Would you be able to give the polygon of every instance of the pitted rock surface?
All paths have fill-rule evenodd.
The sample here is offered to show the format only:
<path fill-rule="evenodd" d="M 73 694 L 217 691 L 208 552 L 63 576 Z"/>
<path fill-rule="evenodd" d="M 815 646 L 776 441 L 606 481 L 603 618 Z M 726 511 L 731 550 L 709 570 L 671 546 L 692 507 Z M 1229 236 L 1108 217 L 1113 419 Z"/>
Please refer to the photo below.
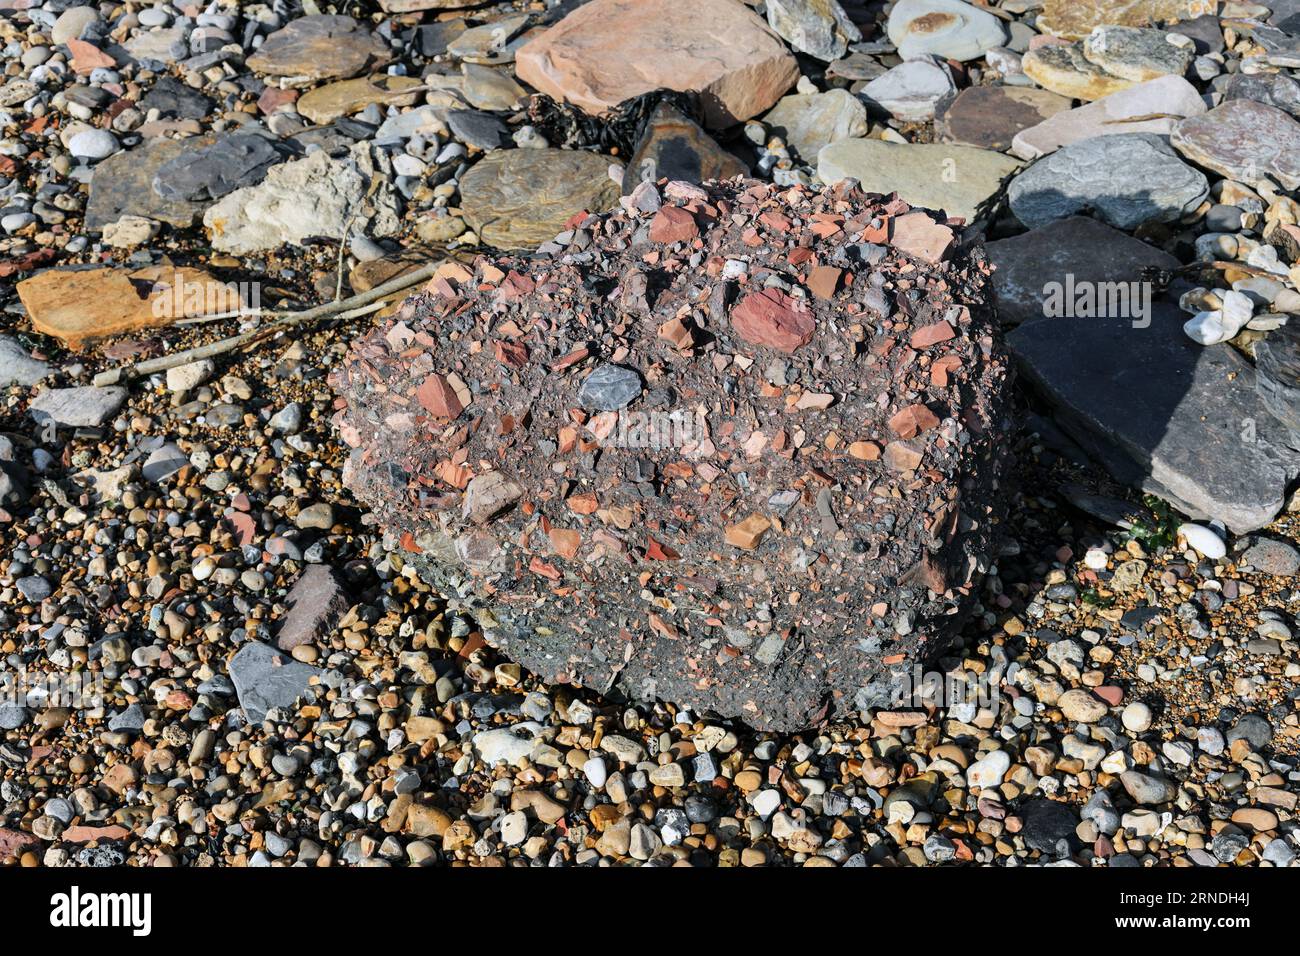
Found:
<path fill-rule="evenodd" d="M 893 671 L 906 671 L 944 647 L 991 558 L 1000 511 L 997 484 L 1009 374 L 985 301 L 988 270 L 981 254 L 957 247 L 933 264 L 887 245 L 893 222 L 915 212 L 899 198 L 862 193 L 852 182 L 817 192 L 738 179 L 704 186 L 643 183 L 613 215 L 588 217 L 533 257 L 481 257 L 470 266 L 452 263 L 384 324 L 355 341 L 330 381 L 341 397 L 336 422 L 351 451 L 343 480 L 373 511 L 404 559 L 454 603 L 474 613 L 487 641 L 548 679 L 694 705 L 772 728 L 802 728 L 827 713 L 888 702 Z M 662 243 L 651 238 L 654 222 L 667 208 L 690 214 L 698 233 Z M 609 381 L 595 409 L 587 399 L 593 375 Z M 431 380 L 442 399 L 425 402 Z"/>

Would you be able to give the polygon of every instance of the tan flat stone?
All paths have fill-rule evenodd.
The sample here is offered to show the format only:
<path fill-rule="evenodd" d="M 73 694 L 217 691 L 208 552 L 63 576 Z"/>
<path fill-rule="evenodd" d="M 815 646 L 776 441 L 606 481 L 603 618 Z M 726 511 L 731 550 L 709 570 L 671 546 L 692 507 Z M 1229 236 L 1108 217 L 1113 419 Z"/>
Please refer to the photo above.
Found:
<path fill-rule="evenodd" d="M 592 0 L 519 49 L 516 55 L 517 77 L 553 98 L 571 103 L 593 115 L 600 115 L 624 100 L 660 88 L 701 91 L 707 126 L 723 127 L 757 115 L 772 106 L 798 78 L 796 61 L 782 42 L 757 15 L 735 0 Z"/>
<path fill-rule="evenodd" d="M 380 74 L 367 77 L 334 82 L 307 92 L 297 102 L 297 112 L 318 124 L 328 124 L 339 118 L 362 110 L 374 102 L 383 105 L 410 106 L 416 103 L 420 95 L 421 79 L 414 77 Z"/>
<path fill-rule="evenodd" d="M 1122 91 L 1137 84 L 1133 81 L 1109 74 L 1084 56 L 1081 42 L 1070 45 L 1047 44 L 1028 51 L 1022 58 L 1022 68 L 1025 74 L 1047 90 L 1067 97 L 1091 101 Z"/>
<path fill-rule="evenodd" d="M 1069 39 L 1081 39 L 1089 35 L 1096 26 L 1109 25 L 1144 27 L 1160 22 L 1191 19 L 1202 15 L 1216 13 L 1217 0 L 1046 0 L 1043 11 L 1038 17 L 1037 28 L 1041 32 Z"/>
<path fill-rule="evenodd" d="M 157 266 L 133 270 L 109 267 L 85 270 L 48 270 L 18 284 L 17 291 L 36 331 L 62 339 L 73 350 L 79 350 L 87 342 L 140 329 L 165 326 L 180 318 L 240 309 L 242 301 L 237 290 L 204 271 L 186 267 Z"/>

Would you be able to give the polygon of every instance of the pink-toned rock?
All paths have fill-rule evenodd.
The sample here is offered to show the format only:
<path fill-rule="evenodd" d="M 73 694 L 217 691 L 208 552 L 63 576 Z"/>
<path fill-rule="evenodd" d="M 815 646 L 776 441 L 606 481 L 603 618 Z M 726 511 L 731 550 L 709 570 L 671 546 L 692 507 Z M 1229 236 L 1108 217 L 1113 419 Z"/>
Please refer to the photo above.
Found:
<path fill-rule="evenodd" d="M 592 115 L 599 115 L 627 99 L 660 88 L 700 92 L 707 125 L 720 129 L 770 109 L 799 76 L 794 57 L 758 16 L 737 0 L 591 0 L 568 15 L 562 21 L 518 50 L 515 63 L 518 77 L 552 98 L 572 103 Z"/>
<path fill-rule="evenodd" d="M 951 228 L 935 222 L 925 212 L 913 212 L 892 220 L 891 243 L 901 251 L 930 263 L 939 262 L 945 257 L 955 238 Z"/>
<path fill-rule="evenodd" d="M 91 43 L 77 39 L 69 39 L 67 44 L 73 56 L 73 69 L 79 75 L 86 75 L 97 69 L 112 69 L 116 64 L 114 58 Z"/>
<path fill-rule="evenodd" d="M 786 353 L 791 353 L 811 340 L 816 327 L 813 315 L 806 305 L 777 289 L 767 289 L 744 296 L 731 311 L 730 320 L 735 333 L 749 343 L 773 348 Z"/>
<path fill-rule="evenodd" d="M 17 830 L 5 828 L 0 828 L 0 863 L 12 858 L 18 857 L 27 847 L 38 842 L 36 836 Z"/>
<path fill-rule="evenodd" d="M 60 836 L 61 841 L 72 843 L 83 843 L 100 840 L 122 840 L 129 836 L 131 831 L 120 825 L 114 825 L 102 827 L 80 825 L 67 828 Z"/>

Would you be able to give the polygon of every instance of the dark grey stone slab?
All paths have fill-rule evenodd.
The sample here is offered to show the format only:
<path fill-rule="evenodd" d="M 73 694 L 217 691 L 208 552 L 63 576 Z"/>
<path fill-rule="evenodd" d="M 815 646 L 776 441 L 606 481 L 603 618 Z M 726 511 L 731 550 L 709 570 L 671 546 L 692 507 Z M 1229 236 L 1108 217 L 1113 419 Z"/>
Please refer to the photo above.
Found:
<path fill-rule="evenodd" d="M 1023 324 L 1008 336 L 1008 343 L 1027 377 L 1050 399 L 1065 430 L 1106 464 L 1116 478 L 1160 495 L 1194 518 L 1219 518 L 1236 534 L 1256 530 L 1268 524 L 1283 506 L 1288 485 L 1300 474 L 1300 452 L 1290 446 L 1287 430 L 1267 411 L 1256 392 L 1254 368 L 1229 345 L 1204 347 L 1190 341 L 1180 329 L 1185 316 L 1170 303 L 1156 303 L 1149 327 L 1136 329 L 1129 318 L 1041 319 Z"/>
<path fill-rule="evenodd" d="M 96 233 L 125 215 L 136 215 L 184 228 L 194 225 L 206 207 L 206 203 L 166 199 L 154 191 L 152 185 L 159 168 L 190 150 L 212 143 L 210 136 L 185 140 L 152 139 L 131 150 L 119 152 L 95 165 L 85 216 L 85 230 Z"/>
<path fill-rule="evenodd" d="M 312 678 L 321 673 L 320 669 L 293 660 L 267 645 L 249 642 L 241 648 L 230 661 L 228 667 L 238 699 L 251 723 L 261 723 L 272 709 L 290 707 L 307 692 Z"/>
<path fill-rule="evenodd" d="M 1018 236 L 986 243 L 986 254 L 997 268 L 992 279 L 998 313 L 1003 325 L 1016 325 L 1044 317 L 1049 283 L 1105 283 L 1141 281 L 1143 267 L 1170 269 L 1181 265 L 1175 257 L 1094 219 L 1080 216 L 1060 220 Z"/>

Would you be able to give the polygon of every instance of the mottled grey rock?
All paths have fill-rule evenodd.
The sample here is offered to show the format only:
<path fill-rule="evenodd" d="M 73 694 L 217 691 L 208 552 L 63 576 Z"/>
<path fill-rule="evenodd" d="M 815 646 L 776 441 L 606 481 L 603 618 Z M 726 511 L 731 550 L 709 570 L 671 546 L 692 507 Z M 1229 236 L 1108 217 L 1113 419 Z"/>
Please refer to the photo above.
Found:
<path fill-rule="evenodd" d="M 1225 100 L 1249 99 L 1282 110 L 1294 117 L 1300 117 L 1300 82 L 1285 73 L 1263 74 L 1236 73 L 1227 78 L 1223 91 Z"/>
<path fill-rule="evenodd" d="M 1292 321 L 1270 333 L 1264 340 L 1256 342 L 1255 351 L 1257 376 L 1256 383 L 1262 402 L 1271 414 L 1295 436 L 1296 443 L 1300 445 L 1300 323 Z"/>
<path fill-rule="evenodd" d="M 899 0 L 891 10 L 886 26 L 888 37 L 905 59 L 931 54 L 961 61 L 978 58 L 990 49 L 1002 45 L 1006 39 L 1006 32 L 1001 22 L 991 14 L 960 0 Z"/>
<path fill-rule="evenodd" d="M 1261 539 L 1245 551 L 1242 557 L 1242 562 L 1256 569 L 1275 576 L 1290 577 L 1300 572 L 1300 552 L 1288 543 L 1271 539 Z"/>
<path fill-rule="evenodd" d="M 865 136 L 869 129 L 866 106 L 847 90 L 835 89 L 823 93 L 799 94 L 783 97 L 762 119 L 775 134 L 782 137 L 800 159 L 813 163 L 821 147 L 847 138 Z"/>
<path fill-rule="evenodd" d="M 314 677 L 321 673 L 320 669 L 292 660 L 269 646 L 258 643 L 247 643 L 230 660 L 228 668 L 239 702 L 251 723 L 261 723 L 273 708 L 291 708 L 298 699 L 306 694 Z"/>
<path fill-rule="evenodd" d="M 18 578 L 15 582 L 15 586 L 22 595 L 24 599 L 32 603 L 38 603 L 49 597 L 53 592 L 53 586 L 47 578 L 39 575 L 29 575 Z"/>
<path fill-rule="evenodd" d="M 1121 782 L 1130 797 L 1139 805 L 1156 805 L 1172 801 L 1177 796 L 1178 788 L 1174 782 L 1155 774 L 1137 770 L 1127 770 L 1120 775 Z"/>
<path fill-rule="evenodd" d="M 30 387 L 40 381 L 49 371 L 48 363 L 32 358 L 18 342 L 9 336 L 0 336 L 0 388 L 15 385 Z"/>
<path fill-rule="evenodd" d="M 950 71 L 945 67 L 928 60 L 914 60 L 901 63 L 864 85 L 859 92 L 861 98 L 882 112 L 908 122 L 922 122 L 930 119 L 957 95 L 955 82 Z"/>
<path fill-rule="evenodd" d="M 1009 205 L 1019 221 L 1032 228 L 1075 214 L 1091 212 L 1116 228 L 1131 230 L 1146 222 L 1170 222 L 1195 209 L 1208 195 L 1208 181 L 1202 173 L 1184 163 L 1160 137 L 1149 132 L 1100 137 L 1073 143 L 1034 163 L 1014 180 L 1008 190 Z"/>
<path fill-rule="evenodd" d="M 1166 75 L 1181 76 L 1187 71 L 1195 54 L 1193 45 L 1179 46 L 1171 43 L 1163 30 L 1109 25 L 1096 27 L 1083 43 L 1083 56 L 1110 74 L 1140 83 Z"/>
<path fill-rule="evenodd" d="M 189 464 L 188 456 L 173 442 L 166 442 L 151 452 L 142 467 L 141 472 L 144 478 L 148 481 L 158 483 L 175 474 Z"/>
<path fill-rule="evenodd" d="M 827 62 L 844 56 L 850 43 L 856 43 L 862 39 L 861 32 L 836 0 L 766 0 L 767 24 L 797 51 Z"/>
<path fill-rule="evenodd" d="M 1089 217 L 1072 216 L 1017 236 L 987 243 L 985 247 L 989 259 L 996 267 L 992 280 L 998 314 L 1003 325 L 1015 325 L 1043 317 L 1050 294 L 1049 283 L 1074 283 L 1081 289 L 1087 283 L 1104 292 L 1103 283 L 1126 283 L 1142 281 L 1142 270 L 1147 267 L 1170 269 L 1181 265 L 1177 258 Z"/>
<path fill-rule="evenodd" d="M 342 581 L 329 565 L 315 564 L 306 567 L 294 583 L 285 599 L 288 611 L 278 632 L 276 642 L 281 650 L 290 651 L 297 646 L 318 641 L 332 630 L 349 606 L 349 599 Z"/>
<path fill-rule="evenodd" d="M 39 424 L 52 423 L 69 427 L 98 427 L 121 407 L 127 396 L 127 390 L 119 386 L 99 387 L 89 386 L 47 389 L 39 393 L 29 406 L 29 415 Z"/>
<path fill-rule="evenodd" d="M 16 730 L 26 724 L 29 719 L 30 715 L 26 707 L 20 704 L 9 702 L 0 702 L 0 731 Z"/>
<path fill-rule="evenodd" d="M 602 411 L 615 411 L 625 407 L 642 393 L 643 387 L 639 373 L 627 367 L 606 363 L 597 367 L 584 381 L 579 391 L 579 398 L 584 406 Z"/>
<path fill-rule="evenodd" d="M 1240 716 L 1226 734 L 1228 745 L 1238 740 L 1243 740 L 1249 743 L 1253 749 L 1259 750 L 1268 746 L 1273 739 L 1274 731 L 1272 724 L 1265 718 L 1257 714 L 1245 714 Z"/>
<path fill-rule="evenodd" d="M 1300 474 L 1300 455 L 1289 444 L 1287 432 L 1268 414 L 1255 391 L 1254 370 L 1236 350 L 1224 345 L 1201 347 L 1180 333 L 1185 316 L 1170 303 L 1155 302 L 1149 326 L 1135 328 L 1133 318 L 1045 318 L 1026 322 L 1008 335 L 1008 343 L 1027 376 L 1056 406 L 1058 419 L 1073 438 L 1103 461 L 1117 479 L 1161 496 L 1194 518 L 1219 518 L 1237 534 L 1267 526 L 1284 505 L 1287 486 Z"/>

